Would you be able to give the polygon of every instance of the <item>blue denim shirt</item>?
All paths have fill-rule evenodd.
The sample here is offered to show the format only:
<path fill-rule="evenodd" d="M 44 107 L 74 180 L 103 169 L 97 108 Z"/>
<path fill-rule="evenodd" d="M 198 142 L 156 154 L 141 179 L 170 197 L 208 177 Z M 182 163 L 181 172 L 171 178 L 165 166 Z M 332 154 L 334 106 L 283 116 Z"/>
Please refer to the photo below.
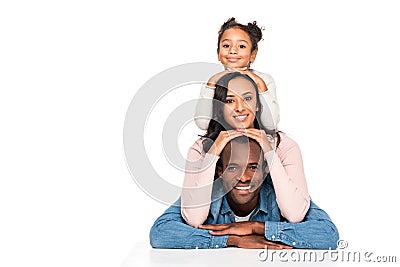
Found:
<path fill-rule="evenodd" d="M 321 209 L 311 201 L 309 210 L 302 222 L 296 223 L 287 222 L 281 215 L 276 200 L 275 192 L 271 184 L 264 181 L 260 194 L 259 202 L 254 213 L 250 218 L 250 221 L 254 221 L 265 222 L 265 239 L 272 241 L 279 241 L 295 248 L 324 249 L 336 249 L 339 237 L 338 230 L 326 212 Z M 185 249 L 204 248 L 221 248 L 225 247 L 229 235 L 219 236 L 210 235 L 208 230 L 198 229 L 188 225 L 181 216 L 180 197 L 176 202 L 165 211 L 154 223 L 150 231 L 150 242 L 152 247 L 157 248 L 181 248 Z M 210 211 L 208 217 L 204 224 L 219 224 L 235 222 L 234 214 L 229 205 L 225 194 L 225 196 L 211 202 Z"/>

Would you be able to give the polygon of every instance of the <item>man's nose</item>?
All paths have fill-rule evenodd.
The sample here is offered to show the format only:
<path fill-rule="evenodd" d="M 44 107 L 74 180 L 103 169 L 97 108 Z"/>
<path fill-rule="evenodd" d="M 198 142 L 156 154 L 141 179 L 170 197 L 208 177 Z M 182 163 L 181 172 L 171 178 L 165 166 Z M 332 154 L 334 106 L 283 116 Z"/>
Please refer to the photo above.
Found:
<path fill-rule="evenodd" d="M 252 177 L 252 175 L 250 174 L 245 171 L 246 172 L 243 172 L 239 180 L 239 181 L 243 183 L 247 183 L 251 181 Z"/>

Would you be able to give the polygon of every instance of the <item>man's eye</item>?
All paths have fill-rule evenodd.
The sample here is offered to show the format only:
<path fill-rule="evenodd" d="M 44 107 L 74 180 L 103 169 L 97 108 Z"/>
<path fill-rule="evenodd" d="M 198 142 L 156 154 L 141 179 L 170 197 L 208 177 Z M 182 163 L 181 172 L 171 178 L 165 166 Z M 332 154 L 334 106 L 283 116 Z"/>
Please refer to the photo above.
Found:
<path fill-rule="evenodd" d="M 250 169 L 254 171 L 258 170 L 259 167 L 257 166 L 250 166 Z"/>
<path fill-rule="evenodd" d="M 228 167 L 227 166 L 227 170 L 231 172 L 235 171 L 238 169 L 236 167 L 232 166 Z"/>
<path fill-rule="evenodd" d="M 241 45 L 240 44 L 239 48 L 243 49 L 247 47 L 245 45 Z"/>

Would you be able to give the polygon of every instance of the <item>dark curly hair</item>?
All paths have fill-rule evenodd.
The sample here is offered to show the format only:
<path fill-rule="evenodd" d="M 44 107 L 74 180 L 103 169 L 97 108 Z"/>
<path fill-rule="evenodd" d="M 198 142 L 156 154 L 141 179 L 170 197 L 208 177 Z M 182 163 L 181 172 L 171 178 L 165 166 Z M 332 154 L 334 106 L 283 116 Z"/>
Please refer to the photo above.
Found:
<path fill-rule="evenodd" d="M 263 39 L 262 38 L 262 30 L 263 29 L 258 26 L 256 21 L 250 22 L 246 25 L 237 22 L 235 18 L 233 17 L 224 22 L 220 29 L 218 33 L 218 39 L 217 50 L 219 53 L 219 47 L 221 39 L 221 37 L 226 30 L 233 28 L 238 28 L 244 31 L 249 35 L 252 45 L 251 51 L 253 52 L 253 51 L 258 49 L 258 42 Z"/>

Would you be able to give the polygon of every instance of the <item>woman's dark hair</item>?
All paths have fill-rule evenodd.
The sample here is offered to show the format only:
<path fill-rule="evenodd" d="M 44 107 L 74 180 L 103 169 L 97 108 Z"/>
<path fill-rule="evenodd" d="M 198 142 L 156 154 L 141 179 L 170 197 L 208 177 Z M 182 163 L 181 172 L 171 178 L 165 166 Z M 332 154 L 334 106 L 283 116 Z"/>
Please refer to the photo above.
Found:
<path fill-rule="evenodd" d="M 262 106 L 261 104 L 257 86 L 255 82 L 247 75 L 239 72 L 230 72 L 221 77 L 217 82 L 213 99 L 212 117 L 209 124 L 206 134 L 204 135 L 203 146 L 204 151 L 207 152 L 209 150 L 221 131 L 232 130 L 233 128 L 225 121 L 223 113 L 223 108 L 225 104 L 227 95 L 228 88 L 228 84 L 232 79 L 240 77 L 245 79 L 249 81 L 253 86 L 256 92 L 256 101 L 258 109 L 255 114 L 254 128 L 264 130 L 268 134 L 278 137 L 277 147 L 280 141 L 280 137 L 278 133 L 274 130 L 269 130 L 264 127 L 260 119 L 260 115 L 262 110 Z"/>
<path fill-rule="evenodd" d="M 249 35 L 252 45 L 251 51 L 253 52 L 253 51 L 258 49 L 258 43 L 262 38 L 262 30 L 263 29 L 258 26 L 256 21 L 250 22 L 246 25 L 237 22 L 235 18 L 233 17 L 224 22 L 220 29 L 218 33 L 218 39 L 217 50 L 219 53 L 219 49 L 221 38 L 221 37 L 225 31 L 231 28 L 238 28 L 244 31 Z"/>

